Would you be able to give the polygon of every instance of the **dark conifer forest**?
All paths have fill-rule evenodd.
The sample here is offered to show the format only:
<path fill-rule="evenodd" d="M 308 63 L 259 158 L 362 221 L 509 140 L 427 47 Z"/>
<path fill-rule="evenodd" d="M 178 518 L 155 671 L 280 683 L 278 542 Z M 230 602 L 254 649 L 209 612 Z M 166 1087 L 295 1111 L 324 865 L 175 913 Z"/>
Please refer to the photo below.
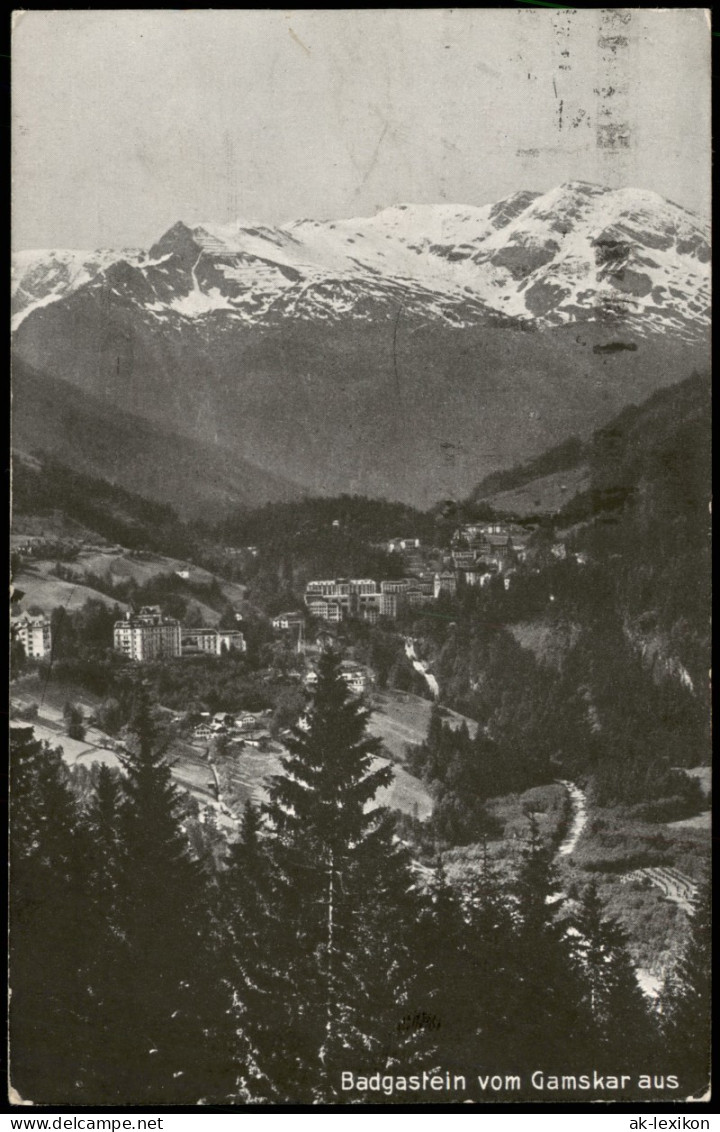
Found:
<path fill-rule="evenodd" d="M 501 879 L 487 858 L 463 886 L 450 886 L 441 869 L 421 878 L 387 813 L 372 802 L 392 771 L 373 765 L 378 743 L 367 735 L 368 710 L 346 689 L 337 655 L 327 650 L 321 658 L 317 688 L 304 725 L 294 727 L 281 773 L 270 782 L 266 806 L 246 805 L 238 838 L 220 863 L 186 836 L 184 796 L 175 787 L 142 683 L 135 690 L 132 730 L 120 772 L 100 769 L 91 792 L 79 797 L 59 753 L 35 739 L 31 726 L 12 730 L 11 1081 L 19 1096 L 38 1105 L 175 1105 L 342 1104 L 373 1100 L 347 1083 L 382 1074 L 387 1100 L 433 1102 L 435 1093 L 403 1091 L 412 1075 L 449 1072 L 465 1079 L 462 1093 L 442 1100 L 485 1100 L 477 1078 L 496 1073 L 516 1075 L 515 1097 L 537 1096 L 537 1074 L 628 1076 L 612 1096 L 667 1099 L 669 1087 L 685 1098 L 705 1087 L 708 958 L 705 905 L 700 897 L 689 940 L 658 1011 L 638 990 L 620 927 L 605 916 L 595 888 L 588 886 L 571 917 L 560 914 L 553 845 L 541 836 L 531 813 L 512 880 Z"/>

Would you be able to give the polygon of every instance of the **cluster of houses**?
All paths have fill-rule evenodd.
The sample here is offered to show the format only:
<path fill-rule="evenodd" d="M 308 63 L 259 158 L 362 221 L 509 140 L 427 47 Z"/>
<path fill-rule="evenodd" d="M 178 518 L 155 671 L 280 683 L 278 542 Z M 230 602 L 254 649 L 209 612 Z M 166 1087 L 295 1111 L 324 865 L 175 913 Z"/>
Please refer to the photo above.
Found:
<path fill-rule="evenodd" d="M 352 660 L 343 660 L 340 666 L 340 674 L 350 691 L 361 696 L 368 688 L 372 681 L 372 675 L 365 667 Z M 310 670 L 304 678 L 304 682 L 309 691 L 313 691 L 317 685 L 318 677 L 317 672 Z"/>
<path fill-rule="evenodd" d="M 185 628 L 178 619 L 164 616 L 159 606 L 145 606 L 135 615 L 128 612 L 123 620 L 115 622 L 113 632 L 113 647 L 133 661 L 145 661 L 163 658 L 174 658 L 206 654 L 219 656 L 230 650 L 246 652 L 246 645 L 242 631 L 235 629 L 230 630 L 211 628 Z"/>
<path fill-rule="evenodd" d="M 202 712 L 200 721 L 193 729 L 192 742 L 209 742 L 222 736 L 226 737 L 231 743 L 242 743 L 250 746 L 259 747 L 271 737 L 267 727 L 266 713 L 241 712 L 236 714 L 221 712 L 213 714 Z M 366 668 L 353 660 L 344 660 L 341 664 L 341 676 L 351 692 L 359 696 L 363 695 L 371 685 L 373 678 L 372 673 Z M 305 686 L 310 692 L 314 691 L 318 680 L 317 672 L 311 667 L 302 678 Z M 307 723 L 307 715 L 302 715 L 297 723 L 303 728 Z M 299 672 L 294 675 L 300 676 Z"/>
<path fill-rule="evenodd" d="M 465 524 L 457 529 L 452 536 L 450 551 L 453 562 L 456 568 L 483 562 L 494 566 L 501 571 L 509 565 L 524 561 L 527 554 L 529 536 L 527 530 L 515 524 L 503 524 L 495 522 Z"/>
<path fill-rule="evenodd" d="M 404 577 L 377 581 L 371 578 L 341 578 L 314 580 L 307 583 L 304 596 L 305 611 L 282 612 L 272 619 L 276 630 L 296 630 L 301 636 L 307 615 L 330 624 L 338 624 L 350 616 L 373 623 L 382 617 L 393 619 L 403 610 L 428 604 L 444 594 L 455 594 L 460 583 L 471 586 L 486 586 L 493 578 L 503 575 L 506 589 L 509 584 L 509 576 L 518 564 L 526 560 L 529 535 L 525 529 L 515 524 L 480 522 L 461 526 L 453 533 L 449 550 L 423 550 L 419 537 L 394 538 L 376 546 L 384 551 L 402 557 Z M 436 568 L 427 568 L 432 561 Z"/>
<path fill-rule="evenodd" d="M 242 712 L 235 714 L 220 712 L 212 715 L 208 712 L 202 712 L 201 717 L 201 722 L 194 727 L 193 734 L 193 741 L 206 742 L 224 736 L 233 741 L 246 743 L 251 746 L 258 746 L 263 738 L 269 738 L 269 733 L 257 715 L 249 712 Z"/>
<path fill-rule="evenodd" d="M 492 578 L 509 572 L 526 560 L 529 536 L 527 531 L 518 525 L 493 522 L 480 522 L 462 525 L 453 534 L 450 547 L 452 570 L 445 573 L 446 584 L 450 589 L 452 585 L 447 577 L 447 573 L 453 573 L 456 581 L 461 575 L 466 585 L 477 586 L 486 586 Z"/>

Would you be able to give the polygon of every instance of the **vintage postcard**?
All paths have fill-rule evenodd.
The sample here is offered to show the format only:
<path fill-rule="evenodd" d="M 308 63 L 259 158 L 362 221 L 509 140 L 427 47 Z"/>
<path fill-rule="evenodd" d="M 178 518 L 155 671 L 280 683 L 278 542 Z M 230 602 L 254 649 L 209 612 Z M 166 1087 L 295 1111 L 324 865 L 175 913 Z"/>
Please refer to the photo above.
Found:
<path fill-rule="evenodd" d="M 576 8 L 521 4 L 499 9 L 18 10 L 13 16 L 13 248 L 10 999 L 10 1105 L 92 1109 L 281 1106 L 684 1104 L 709 1101 L 710 855 L 709 631 L 710 25 L 706 9 Z"/>

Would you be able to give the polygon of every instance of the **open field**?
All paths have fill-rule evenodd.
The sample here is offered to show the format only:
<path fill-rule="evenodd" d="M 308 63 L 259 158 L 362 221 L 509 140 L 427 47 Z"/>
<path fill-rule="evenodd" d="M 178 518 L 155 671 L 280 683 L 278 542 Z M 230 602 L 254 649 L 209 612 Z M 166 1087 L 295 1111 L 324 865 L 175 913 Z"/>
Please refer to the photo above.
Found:
<path fill-rule="evenodd" d="M 35 569 L 27 568 L 20 572 L 14 580 L 16 587 L 24 593 L 22 605 L 23 610 L 29 610 L 33 605 L 40 608 L 48 615 L 52 610 L 61 606 L 70 611 L 77 611 L 90 599 L 99 600 L 110 608 L 118 605 L 123 611 L 128 608 L 125 604 L 107 596 L 88 586 L 72 582 L 66 582 Z"/>
<path fill-rule="evenodd" d="M 73 573 L 83 578 L 90 575 L 106 579 L 115 585 L 131 580 L 140 586 L 157 577 L 185 573 L 188 584 L 208 585 L 215 580 L 215 575 L 202 568 L 177 559 L 148 552 L 138 556 L 128 551 L 113 552 L 109 549 L 81 551 L 68 567 Z M 25 593 L 21 607 L 26 610 L 34 604 L 47 613 L 60 606 L 73 611 L 79 608 L 90 598 L 100 600 L 110 607 L 118 604 L 124 611 L 128 606 L 84 583 L 60 580 L 52 572 L 56 564 L 54 559 L 30 559 L 14 580 L 17 587 Z M 238 583 L 217 579 L 225 599 L 235 608 L 245 600 L 245 587 Z M 206 624 L 215 625 L 219 620 L 219 613 L 196 597 L 188 594 L 191 604 L 195 605 Z"/>
<path fill-rule="evenodd" d="M 243 746 L 238 753 L 218 767 L 221 783 L 236 804 L 237 811 L 249 799 L 256 803 L 267 801 L 266 783 L 268 778 L 282 772 L 281 762 L 282 750 L 262 752 L 254 748 Z M 423 819 L 431 814 L 432 802 L 422 783 L 395 764 L 390 763 L 395 778 L 390 786 L 379 791 L 375 800 L 377 804 L 418 816 Z M 389 763 L 387 759 L 377 759 L 372 763 L 373 770 Z M 186 774 L 186 767 L 182 757 L 177 765 L 178 772 Z M 205 779 L 209 781 L 213 777 L 205 764 Z"/>
<path fill-rule="evenodd" d="M 415 816 L 424 821 L 432 812 L 432 800 L 423 783 L 396 764 L 391 763 L 394 779 L 390 786 L 382 789 L 378 792 L 375 799 L 378 804 Z"/>
<path fill-rule="evenodd" d="M 44 719 L 31 722 L 36 739 L 48 741 L 52 747 L 61 747 L 64 761 L 69 765 L 100 763 L 118 768 L 120 764 L 115 753 L 102 745 L 103 739 L 99 732 L 89 729 L 83 741 L 72 739 L 62 730 L 49 724 Z"/>
<path fill-rule="evenodd" d="M 371 717 L 368 730 L 374 736 L 380 738 L 393 757 L 403 759 L 407 744 L 417 745 L 425 740 L 432 706 L 432 702 L 408 693 L 386 690 L 374 692 L 372 696 L 373 713 Z M 464 720 L 467 724 L 472 737 L 476 734 L 478 726 L 476 722 L 448 709 L 443 709 L 445 722 L 458 727 Z"/>
<path fill-rule="evenodd" d="M 143 584 L 159 576 L 164 576 L 175 573 L 188 575 L 186 580 L 191 584 L 208 585 L 215 580 L 215 575 L 201 567 L 184 561 L 145 551 L 139 556 L 129 552 L 121 553 L 94 551 L 82 551 L 72 565 L 72 569 L 101 576 L 109 575 L 115 582 L 132 579 L 138 584 Z M 218 579 L 222 590 L 230 603 L 238 603 L 244 600 L 245 586 Z"/>
<path fill-rule="evenodd" d="M 518 516 L 526 516 L 538 513 L 555 513 L 579 492 L 586 490 L 590 483 L 589 469 L 585 464 L 543 476 L 515 488 L 495 493 L 486 497 L 493 507 L 500 512 L 509 512 Z"/>

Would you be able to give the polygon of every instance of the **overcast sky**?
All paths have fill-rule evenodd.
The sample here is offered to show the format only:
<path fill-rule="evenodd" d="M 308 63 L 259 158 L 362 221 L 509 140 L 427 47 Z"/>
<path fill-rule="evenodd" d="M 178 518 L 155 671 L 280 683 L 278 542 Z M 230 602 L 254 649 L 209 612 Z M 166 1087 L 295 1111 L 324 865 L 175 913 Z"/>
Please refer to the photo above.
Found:
<path fill-rule="evenodd" d="M 13 53 L 14 245 L 19 248 L 148 246 L 177 220 L 228 222 L 238 218 L 275 222 L 306 216 L 322 219 L 370 214 L 398 202 L 484 204 L 520 189 L 541 190 L 571 179 L 652 189 L 694 211 L 710 212 L 710 34 L 705 10 L 514 8 L 497 9 L 36 11 L 15 14 Z"/>

